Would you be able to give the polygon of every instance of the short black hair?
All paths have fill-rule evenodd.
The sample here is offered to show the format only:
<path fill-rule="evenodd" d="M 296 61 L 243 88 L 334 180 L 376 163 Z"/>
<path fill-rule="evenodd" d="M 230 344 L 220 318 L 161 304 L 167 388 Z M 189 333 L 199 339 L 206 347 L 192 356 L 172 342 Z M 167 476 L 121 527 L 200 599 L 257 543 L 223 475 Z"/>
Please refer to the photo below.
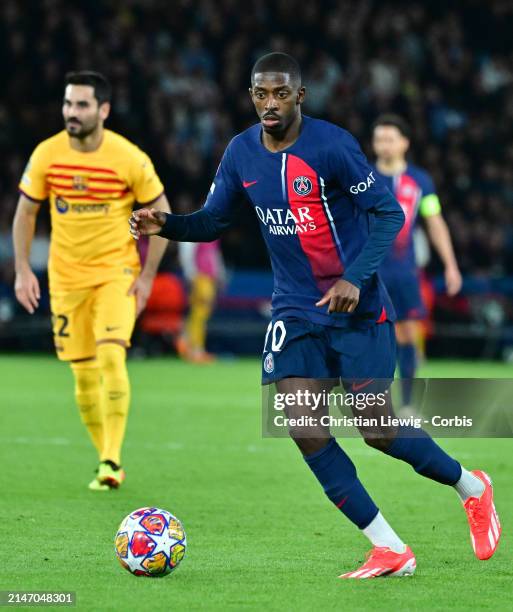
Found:
<path fill-rule="evenodd" d="M 289 74 L 291 80 L 301 85 L 301 70 L 297 61 L 291 56 L 282 52 L 272 52 L 259 58 L 254 65 L 251 72 L 251 81 L 253 84 L 255 74 L 267 72 L 276 72 Z"/>
<path fill-rule="evenodd" d="M 99 72 L 82 70 L 84 71 L 78 71 L 68 72 L 65 77 L 65 86 L 70 85 L 84 85 L 93 87 L 95 96 L 99 105 L 111 101 L 112 91 L 111 86 L 107 78 Z"/>
<path fill-rule="evenodd" d="M 410 139 L 411 132 L 410 127 L 408 123 L 405 119 L 400 116 L 395 114 L 390 113 L 381 115 L 375 120 L 372 127 L 372 132 L 376 128 L 380 126 L 391 126 L 397 128 L 403 137 Z"/>

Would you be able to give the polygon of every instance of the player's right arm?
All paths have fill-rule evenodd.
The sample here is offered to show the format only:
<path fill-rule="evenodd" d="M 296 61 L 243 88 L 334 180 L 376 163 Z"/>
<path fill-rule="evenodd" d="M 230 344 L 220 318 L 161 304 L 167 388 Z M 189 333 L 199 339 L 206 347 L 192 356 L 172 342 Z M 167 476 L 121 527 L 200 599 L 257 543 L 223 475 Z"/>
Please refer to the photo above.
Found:
<path fill-rule="evenodd" d="M 35 230 L 36 218 L 40 208 L 39 204 L 31 200 L 21 193 L 18 203 L 14 219 L 13 228 L 13 239 L 15 259 L 15 293 L 18 300 L 30 314 L 33 314 L 39 303 L 40 295 L 40 289 L 38 280 L 30 266 L 30 254 L 31 246 Z"/>
<path fill-rule="evenodd" d="M 30 314 L 33 314 L 38 305 L 40 297 L 40 290 L 38 281 L 30 266 L 30 252 L 36 224 L 36 219 L 41 203 L 47 199 L 48 195 L 46 179 L 46 174 L 49 156 L 47 142 L 38 145 L 33 152 L 24 172 L 19 184 L 20 194 L 13 224 L 13 242 L 14 246 L 16 279 L 15 284 L 15 292 L 18 300 Z"/>
<path fill-rule="evenodd" d="M 232 160 L 231 145 L 228 145 L 211 187 L 204 206 L 200 211 L 187 215 L 178 215 L 166 213 L 152 209 L 143 209 L 135 211 L 130 218 L 130 230 L 133 237 L 137 239 L 142 235 L 158 235 L 171 240 L 190 242 L 210 242 L 217 239 L 230 225 L 233 220 L 240 195 L 240 183 Z"/>

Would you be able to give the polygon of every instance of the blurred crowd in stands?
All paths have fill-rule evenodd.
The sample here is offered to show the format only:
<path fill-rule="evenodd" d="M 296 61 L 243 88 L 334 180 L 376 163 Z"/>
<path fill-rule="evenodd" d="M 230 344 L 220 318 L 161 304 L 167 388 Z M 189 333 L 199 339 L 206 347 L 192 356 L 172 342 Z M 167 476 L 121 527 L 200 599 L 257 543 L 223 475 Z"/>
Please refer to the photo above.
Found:
<path fill-rule="evenodd" d="M 189 212 L 202 205 L 223 150 L 233 135 L 256 121 L 248 92 L 250 68 L 258 56 L 273 49 L 292 53 L 302 64 L 307 95 L 303 112 L 341 124 L 359 138 L 369 156 L 370 125 L 379 113 L 393 111 L 407 118 L 413 129 L 411 159 L 428 169 L 434 178 L 452 234 L 461 268 L 465 274 L 513 275 L 513 3 L 508 0 L 462 0 L 458 1 L 326 0 L 306 3 L 299 0 L 126 0 L 122 1 L 4 0 L 0 6 L 0 56 L 3 67 L 11 67 L 5 75 L 0 100 L 0 274 L 7 283 L 11 273 L 10 227 L 17 199 L 17 183 L 31 151 L 38 142 L 61 129 L 60 106 L 64 73 L 72 69 L 95 69 L 104 72 L 114 84 L 113 115 L 108 125 L 134 141 L 152 157 L 176 212 Z M 240 221 L 224 238 L 223 248 L 228 265 L 243 267 L 266 267 L 267 260 L 250 207 L 242 207 Z M 33 257 L 35 267 L 45 268 L 48 220 L 41 217 Z"/>

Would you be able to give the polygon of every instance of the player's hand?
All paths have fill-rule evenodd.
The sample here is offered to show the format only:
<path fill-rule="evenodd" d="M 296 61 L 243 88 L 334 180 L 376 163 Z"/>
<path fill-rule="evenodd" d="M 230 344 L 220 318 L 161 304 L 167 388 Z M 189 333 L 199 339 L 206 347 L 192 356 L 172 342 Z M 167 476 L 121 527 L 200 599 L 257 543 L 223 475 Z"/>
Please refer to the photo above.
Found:
<path fill-rule="evenodd" d="M 30 314 L 34 313 L 39 304 L 40 296 L 40 289 L 38 280 L 33 271 L 29 269 L 27 270 L 16 274 L 15 285 L 15 293 L 17 299 Z"/>
<path fill-rule="evenodd" d="M 153 209 L 144 208 L 133 212 L 129 220 L 130 232 L 135 239 L 139 239 L 140 236 L 147 235 L 153 235 L 157 234 L 163 226 L 166 219 L 166 213 Z"/>
<path fill-rule="evenodd" d="M 461 290 L 462 284 L 462 279 L 461 274 L 457 266 L 452 267 L 447 267 L 445 270 L 445 277 L 446 291 L 449 296 L 453 296 L 457 294 Z"/>
<path fill-rule="evenodd" d="M 141 274 L 133 283 L 128 291 L 128 295 L 135 295 L 136 299 L 136 317 L 138 317 L 144 309 L 151 293 L 154 278 L 143 274 Z"/>
<path fill-rule="evenodd" d="M 349 313 L 354 311 L 359 302 L 360 290 L 355 286 L 342 278 L 334 284 L 316 304 L 317 307 L 321 307 L 329 302 L 328 313 L 337 312 L 345 312 Z"/>

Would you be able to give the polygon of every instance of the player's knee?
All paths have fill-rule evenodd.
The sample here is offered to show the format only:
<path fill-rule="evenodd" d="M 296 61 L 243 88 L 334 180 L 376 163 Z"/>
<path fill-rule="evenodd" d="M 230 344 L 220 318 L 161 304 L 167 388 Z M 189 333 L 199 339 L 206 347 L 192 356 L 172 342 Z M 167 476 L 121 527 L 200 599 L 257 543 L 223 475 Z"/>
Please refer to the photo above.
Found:
<path fill-rule="evenodd" d="M 202 314 L 210 309 L 212 305 L 212 299 L 209 297 L 202 296 L 198 296 L 194 301 L 192 305 L 197 309 L 200 309 L 202 312 Z"/>
<path fill-rule="evenodd" d="M 416 342 L 418 334 L 416 322 L 412 321 L 404 321 L 402 324 L 400 333 L 398 335 L 397 339 L 399 345 L 404 345 L 413 344 Z"/>
<path fill-rule="evenodd" d="M 100 381 L 98 365 L 95 360 L 90 360 L 81 362 L 73 362 L 70 364 L 75 380 L 75 399 L 82 422 L 87 426 L 100 426 L 99 413 L 98 409 L 100 400 Z"/>
<path fill-rule="evenodd" d="M 100 369 L 103 375 L 108 374 L 124 377 L 126 376 L 126 348 L 120 344 L 112 342 L 107 342 L 97 345 L 97 358 Z"/>
<path fill-rule="evenodd" d="M 298 447 L 302 454 L 307 456 L 315 453 L 319 451 L 327 445 L 329 439 L 316 437 L 312 438 L 294 437 L 291 431 L 290 435 L 293 440 Z M 302 435 L 304 436 L 304 431 Z"/>
<path fill-rule="evenodd" d="M 99 382 L 99 371 L 97 362 L 94 360 L 87 360 L 89 361 L 77 362 L 71 362 L 70 365 L 75 381 L 75 395 L 85 394 L 89 394 L 93 392 L 98 388 Z"/>
<path fill-rule="evenodd" d="M 364 440 L 367 445 L 381 452 L 386 452 L 389 448 L 393 440 L 394 439 L 384 436 L 378 437 L 364 437 Z"/>
<path fill-rule="evenodd" d="M 97 356 L 103 381 L 104 390 L 106 402 L 104 408 L 106 417 L 121 416 L 125 417 L 129 410 L 130 389 L 128 375 L 126 367 L 126 349 L 118 343 L 102 343 L 97 346 Z"/>

